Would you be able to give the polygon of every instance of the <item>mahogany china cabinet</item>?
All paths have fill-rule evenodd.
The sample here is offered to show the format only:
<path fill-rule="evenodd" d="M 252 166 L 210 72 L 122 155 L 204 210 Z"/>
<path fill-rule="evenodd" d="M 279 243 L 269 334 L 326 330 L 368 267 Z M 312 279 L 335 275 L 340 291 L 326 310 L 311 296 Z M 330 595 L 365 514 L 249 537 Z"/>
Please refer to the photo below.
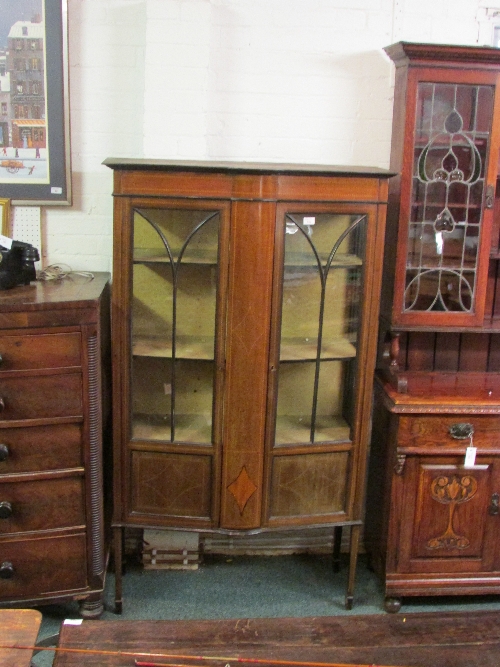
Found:
<path fill-rule="evenodd" d="M 103 611 L 103 592 L 106 562 L 103 474 L 103 431 L 110 411 L 108 386 L 109 370 L 109 275 L 100 273 L 92 279 L 80 277 L 33 283 L 0 292 L 0 607 L 26 607 L 77 599 L 83 617 L 98 617 Z"/>
<path fill-rule="evenodd" d="M 404 596 L 484 594 L 500 593 L 500 255 L 499 238 L 500 212 L 497 182 L 500 140 L 500 50 L 495 48 L 399 43 L 385 49 L 396 67 L 391 168 L 399 174 L 390 182 L 386 248 L 381 306 L 381 327 L 366 521 L 365 542 L 373 566 L 385 580 L 386 610 L 397 611 Z"/>
<path fill-rule="evenodd" d="M 117 610 L 122 608 L 122 544 L 124 527 L 178 529 L 239 535 L 313 527 L 351 527 L 350 567 L 346 603 L 351 606 L 362 513 L 376 349 L 388 175 L 386 170 L 223 163 L 197 163 L 109 159 L 104 163 L 114 170 L 114 271 L 112 317 L 114 412 L 114 516 Z"/>

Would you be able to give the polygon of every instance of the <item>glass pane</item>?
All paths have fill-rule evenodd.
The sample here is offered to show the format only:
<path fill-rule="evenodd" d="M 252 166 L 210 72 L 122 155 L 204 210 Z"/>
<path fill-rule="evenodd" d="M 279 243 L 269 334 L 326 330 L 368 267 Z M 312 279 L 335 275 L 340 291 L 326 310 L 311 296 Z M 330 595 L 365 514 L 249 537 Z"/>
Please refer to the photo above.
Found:
<path fill-rule="evenodd" d="M 350 379 L 355 362 L 362 301 L 364 244 L 366 216 L 333 213 L 309 214 L 286 214 L 280 349 L 276 430 L 276 445 L 350 440 L 354 386 Z"/>
<path fill-rule="evenodd" d="M 406 285 L 403 307 L 404 312 L 421 311 L 471 312 L 474 308 L 479 251 L 479 243 L 485 180 L 485 170 L 490 138 L 493 97 L 493 88 L 489 86 L 431 83 L 421 83 L 418 88 L 413 173 L 413 182 L 407 257 Z"/>
<path fill-rule="evenodd" d="M 179 209 L 142 208 L 134 210 L 134 245 L 132 331 L 132 438 L 176 442 L 210 443 L 212 439 L 212 417 L 214 400 L 216 311 L 218 278 L 218 241 L 220 217 L 218 211 Z"/>

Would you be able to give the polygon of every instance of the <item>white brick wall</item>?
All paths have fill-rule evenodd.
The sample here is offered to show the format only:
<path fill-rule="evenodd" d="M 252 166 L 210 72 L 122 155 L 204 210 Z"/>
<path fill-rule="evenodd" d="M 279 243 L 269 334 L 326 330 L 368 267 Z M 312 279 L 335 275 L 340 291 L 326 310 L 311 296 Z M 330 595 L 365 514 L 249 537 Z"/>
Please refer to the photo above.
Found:
<path fill-rule="evenodd" d="M 388 166 L 392 109 L 392 66 L 381 47 L 399 40 L 475 44 L 478 38 L 477 10 L 486 0 L 68 0 L 70 65 L 72 162 L 74 206 L 44 209 L 43 217 L 46 263 L 65 262 L 75 269 L 111 270 L 112 236 L 112 172 L 100 164 L 107 157 L 135 157 L 220 159 Z"/>

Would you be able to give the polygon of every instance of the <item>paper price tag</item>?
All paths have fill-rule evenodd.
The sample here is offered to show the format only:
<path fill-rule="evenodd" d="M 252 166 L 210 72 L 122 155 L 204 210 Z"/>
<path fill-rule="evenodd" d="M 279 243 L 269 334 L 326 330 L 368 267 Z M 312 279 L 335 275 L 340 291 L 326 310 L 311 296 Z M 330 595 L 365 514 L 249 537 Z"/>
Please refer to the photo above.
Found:
<path fill-rule="evenodd" d="M 13 240 L 10 238 L 3 235 L 0 235 L 0 245 L 5 248 L 10 250 L 12 246 Z"/>
<path fill-rule="evenodd" d="M 464 464 L 464 468 L 469 468 L 474 467 L 475 463 L 476 455 L 477 448 L 473 446 L 468 446 L 466 449 Z"/>

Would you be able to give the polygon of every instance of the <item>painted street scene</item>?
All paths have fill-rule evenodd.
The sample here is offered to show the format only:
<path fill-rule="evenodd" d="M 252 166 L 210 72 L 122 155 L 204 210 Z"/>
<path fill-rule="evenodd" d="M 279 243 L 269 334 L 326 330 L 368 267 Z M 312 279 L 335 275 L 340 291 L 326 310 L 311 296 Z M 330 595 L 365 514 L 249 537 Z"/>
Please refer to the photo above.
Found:
<path fill-rule="evenodd" d="M 45 76 L 45 33 L 43 0 L 0 0 L 0 183 L 43 183 L 48 181 Z"/>

